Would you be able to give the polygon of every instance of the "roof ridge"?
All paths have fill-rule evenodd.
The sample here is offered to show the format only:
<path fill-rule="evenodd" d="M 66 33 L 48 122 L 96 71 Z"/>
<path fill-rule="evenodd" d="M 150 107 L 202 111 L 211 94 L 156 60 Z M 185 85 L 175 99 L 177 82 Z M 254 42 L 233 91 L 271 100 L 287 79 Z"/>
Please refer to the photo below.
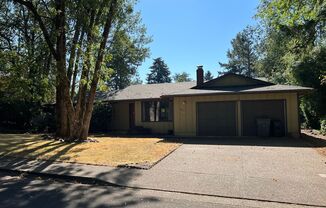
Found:
<path fill-rule="evenodd" d="M 172 84 L 177 84 L 190 83 L 194 83 L 197 81 L 188 81 L 184 82 L 172 82 L 158 83 L 150 83 L 140 84 L 130 85 L 127 87 L 134 86 L 140 86 L 151 85 L 149 86 L 153 85 L 157 85 Z"/>

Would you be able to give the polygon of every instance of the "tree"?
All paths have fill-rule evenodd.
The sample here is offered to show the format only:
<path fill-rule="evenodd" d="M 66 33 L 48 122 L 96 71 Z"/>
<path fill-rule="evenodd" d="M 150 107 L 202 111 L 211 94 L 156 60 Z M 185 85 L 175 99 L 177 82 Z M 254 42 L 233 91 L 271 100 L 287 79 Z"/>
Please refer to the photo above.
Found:
<path fill-rule="evenodd" d="M 87 138 L 93 107 L 96 92 L 99 84 L 110 70 L 105 63 L 109 62 L 112 58 L 108 52 L 108 44 L 113 38 L 113 27 L 133 12 L 133 3 L 122 0 L 67 1 L 63 0 L 35 2 L 36 1 L 13 0 L 14 4 L 9 8 L 24 8 L 28 10 L 32 17 L 36 22 L 42 34 L 47 47 L 52 56 L 55 67 L 56 91 L 56 104 L 57 136 L 69 140 L 83 140 Z"/>
<path fill-rule="evenodd" d="M 224 68 L 229 72 L 245 75 L 251 77 L 255 75 L 255 64 L 257 60 L 256 47 L 255 33 L 255 29 L 251 27 L 247 27 L 242 31 L 237 34 L 235 38 L 231 41 L 232 49 L 227 51 L 228 63 L 219 63 L 220 66 Z"/>
<path fill-rule="evenodd" d="M 275 31 L 281 31 L 286 33 L 290 36 L 292 40 L 288 43 L 289 47 L 291 44 L 291 52 L 296 53 L 304 52 L 307 46 L 319 44 L 325 44 L 325 26 L 326 11 L 325 2 L 317 0 L 293 0 L 285 3 L 283 0 L 265 0 L 261 2 L 258 8 L 258 12 L 257 17 L 261 19 L 267 26 Z"/>
<path fill-rule="evenodd" d="M 149 74 L 147 74 L 147 78 L 146 80 L 148 84 L 159 83 L 170 83 L 171 81 L 169 68 L 168 67 L 162 59 L 161 57 L 154 59 L 153 64 L 150 68 L 151 70 Z"/>
<path fill-rule="evenodd" d="M 190 78 L 188 73 L 184 72 L 180 73 L 175 73 L 175 75 L 173 77 L 174 82 L 188 82 L 193 80 Z"/>
<path fill-rule="evenodd" d="M 53 96 L 55 92 L 54 85 L 55 80 L 52 75 L 53 67 L 51 55 L 45 43 L 41 33 L 36 25 L 37 23 L 35 19 L 31 18 L 31 13 L 24 8 L 19 7 L 14 9 L 10 3 L 5 1 L 0 2 L 0 10 L 2 11 L 0 14 L 0 77 L 1 81 L 0 86 L 0 103 L 16 103 L 21 102 L 42 104 L 40 103 L 53 102 Z"/>
<path fill-rule="evenodd" d="M 51 103 L 54 101 L 55 89 L 54 85 L 55 81 L 53 74 L 54 67 L 51 55 L 48 49 L 41 32 L 38 28 L 36 19 L 31 18 L 31 13 L 26 9 L 21 7 L 17 8 L 13 7 L 13 3 L 8 1 L 1 1 L 0 4 L 0 92 L 0 129 L 25 130 L 23 131 L 32 130 L 33 121 L 42 114 L 41 110 L 44 103 Z M 46 121 L 41 124 L 46 127 L 48 123 Z"/>
<path fill-rule="evenodd" d="M 207 71 L 206 72 L 204 76 L 204 80 L 207 81 L 212 80 L 214 78 L 211 72 L 209 70 Z"/>
<path fill-rule="evenodd" d="M 138 72 L 137 71 L 130 83 L 132 85 L 136 85 L 144 83 L 143 82 L 141 78 L 140 77 Z"/>
<path fill-rule="evenodd" d="M 109 51 L 112 56 L 112 60 L 110 62 L 110 66 L 114 71 L 108 82 L 109 87 L 115 90 L 122 89 L 132 84 L 135 78 L 137 79 L 136 75 L 138 66 L 149 56 L 149 48 L 145 46 L 153 40 L 151 38 L 146 36 L 146 30 L 145 26 L 141 22 L 141 18 L 139 13 L 135 13 L 128 16 L 115 27 L 114 37 L 111 45 Z"/>
<path fill-rule="evenodd" d="M 261 74 L 279 83 L 299 84 L 305 86 L 314 87 L 315 91 L 301 99 L 300 108 L 307 127 L 319 128 L 319 120 L 325 116 L 326 88 L 324 81 L 326 70 L 325 66 L 326 36 L 326 23 L 325 25 L 326 12 L 325 1 L 309 0 L 302 1 L 298 0 L 290 1 L 286 3 L 280 0 L 267 0 L 260 3 L 257 16 L 264 25 L 264 29 L 265 37 L 262 42 L 262 49 L 260 52 L 262 55 L 259 61 L 258 67 Z"/>
<path fill-rule="evenodd" d="M 260 46 L 258 50 L 261 55 L 260 55 L 259 59 L 256 63 L 256 68 L 258 76 L 264 77 L 275 83 L 284 84 L 291 84 L 290 80 L 292 79 L 290 75 L 288 64 L 286 60 L 292 59 L 288 55 L 288 51 L 287 42 L 291 40 L 282 32 L 271 30 L 267 29 L 265 36 L 261 40 Z"/>

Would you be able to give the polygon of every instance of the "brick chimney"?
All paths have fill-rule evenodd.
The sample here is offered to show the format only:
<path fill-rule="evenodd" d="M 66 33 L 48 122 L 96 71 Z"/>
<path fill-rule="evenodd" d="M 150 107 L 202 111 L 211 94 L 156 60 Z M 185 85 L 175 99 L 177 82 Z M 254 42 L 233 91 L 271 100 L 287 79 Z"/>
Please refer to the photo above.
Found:
<path fill-rule="evenodd" d="M 204 72 L 203 67 L 202 65 L 198 65 L 197 68 L 196 72 L 197 74 L 197 86 L 199 86 L 203 84 L 204 82 Z"/>

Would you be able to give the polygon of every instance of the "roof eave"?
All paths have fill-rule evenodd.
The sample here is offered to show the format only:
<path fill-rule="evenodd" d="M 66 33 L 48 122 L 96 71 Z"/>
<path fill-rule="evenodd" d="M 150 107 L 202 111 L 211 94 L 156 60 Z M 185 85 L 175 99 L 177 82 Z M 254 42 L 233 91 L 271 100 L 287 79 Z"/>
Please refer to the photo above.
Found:
<path fill-rule="evenodd" d="M 264 91 L 249 91 L 231 92 L 221 92 L 203 93 L 186 94 L 168 95 L 163 95 L 160 97 L 180 97 L 199 96 L 203 96 L 218 95 L 241 94 L 255 94 L 274 93 L 284 93 L 295 92 L 299 94 L 300 95 L 305 95 L 311 93 L 314 89 L 310 88 L 312 89 L 303 89 L 297 90 L 299 89 L 289 90 L 282 90 Z"/>

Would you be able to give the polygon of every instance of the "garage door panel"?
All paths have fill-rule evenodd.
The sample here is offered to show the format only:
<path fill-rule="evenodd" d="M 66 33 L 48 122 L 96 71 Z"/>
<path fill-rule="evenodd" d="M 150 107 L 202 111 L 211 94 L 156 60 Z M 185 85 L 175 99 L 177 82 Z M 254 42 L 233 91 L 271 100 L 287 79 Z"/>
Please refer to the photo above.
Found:
<path fill-rule="evenodd" d="M 198 128 L 197 126 L 198 135 L 203 136 L 236 136 L 236 102 L 207 102 L 205 103 L 198 103 L 197 107 L 198 117 Z"/>
<path fill-rule="evenodd" d="M 285 133 L 285 101 L 283 100 L 258 100 L 253 101 L 241 101 L 242 121 L 243 136 L 257 136 L 257 125 L 256 123 L 258 118 L 269 118 L 273 121 L 280 121 L 281 123 L 281 131 Z"/>

